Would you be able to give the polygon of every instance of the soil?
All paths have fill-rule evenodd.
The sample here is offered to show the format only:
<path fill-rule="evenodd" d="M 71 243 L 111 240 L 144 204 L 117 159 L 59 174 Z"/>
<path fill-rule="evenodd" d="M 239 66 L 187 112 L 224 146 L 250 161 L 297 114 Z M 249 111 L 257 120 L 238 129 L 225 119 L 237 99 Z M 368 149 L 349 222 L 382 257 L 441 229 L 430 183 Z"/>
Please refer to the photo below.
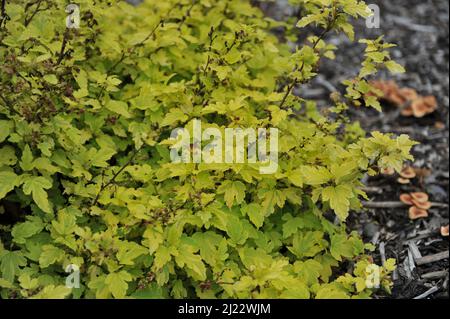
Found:
<path fill-rule="evenodd" d="M 438 111 L 423 118 L 402 117 L 399 108 L 384 103 L 382 113 L 362 107 L 351 112 L 352 119 L 360 122 L 362 127 L 367 131 L 392 132 L 398 134 L 407 134 L 420 143 L 412 150 L 416 160 L 408 164 L 422 171 L 423 176 L 416 178 L 408 185 L 398 184 L 396 175 L 365 179 L 370 200 L 374 202 L 386 202 L 399 201 L 400 194 L 419 191 L 428 193 L 432 201 L 448 205 L 449 199 L 449 77 L 449 2 L 445 0 L 374 0 L 366 2 L 378 5 L 380 9 L 380 28 L 367 28 L 365 20 L 355 22 L 356 38 L 368 38 L 373 39 L 384 34 L 387 42 L 397 43 L 397 47 L 392 50 L 392 57 L 406 67 L 407 73 L 395 77 L 383 72 L 376 79 L 393 80 L 400 86 L 414 89 L 421 95 L 434 95 L 438 101 Z M 375 244 L 377 248 L 373 255 L 375 260 L 380 264 L 387 258 L 395 258 L 399 266 L 393 275 L 394 285 L 391 295 L 379 293 L 375 298 L 419 298 L 448 298 L 449 264 L 448 254 L 449 248 L 449 238 L 441 236 L 440 227 L 449 224 L 448 206 L 442 208 L 433 208 L 429 210 L 429 217 L 413 221 L 408 218 L 408 208 L 367 209 L 362 212 L 354 213 L 350 219 L 350 228 L 360 233 L 366 240 Z M 321 66 L 320 75 L 311 83 L 298 89 L 296 93 L 303 97 L 316 100 L 322 106 L 329 105 L 329 94 L 336 90 L 343 92 L 342 81 L 354 77 L 358 72 L 364 47 L 357 43 L 349 41 L 344 35 L 331 34 L 325 40 L 338 46 L 337 59 L 333 61 L 327 60 Z M 263 9 L 270 15 L 276 18 L 281 15 L 292 14 L 284 0 L 280 0 L 274 5 L 262 4 Z M 420 256 L 428 256 L 447 251 L 446 258 L 421 265 L 417 261 Z"/>

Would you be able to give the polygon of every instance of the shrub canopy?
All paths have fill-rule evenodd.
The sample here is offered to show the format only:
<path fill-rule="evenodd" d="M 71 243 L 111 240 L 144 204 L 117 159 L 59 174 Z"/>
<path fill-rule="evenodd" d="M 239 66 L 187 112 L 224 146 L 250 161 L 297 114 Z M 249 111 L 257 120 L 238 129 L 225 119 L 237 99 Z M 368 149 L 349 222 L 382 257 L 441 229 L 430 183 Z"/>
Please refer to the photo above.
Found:
<path fill-rule="evenodd" d="M 314 102 L 293 95 L 293 90 L 317 76 L 321 59 L 333 58 L 335 47 L 323 41 L 327 32 L 344 32 L 353 37 L 350 19 L 367 16 L 365 3 L 354 0 L 297 0 L 291 2 L 302 8 L 303 17 L 298 24 L 271 20 L 246 0 L 152 0 L 135 7 L 125 3 L 78 0 L 81 17 L 80 29 L 66 29 L 66 0 L 28 1 L 5 2 L 0 31 L 0 292 L 1 298 L 126 298 L 331 298 L 370 297 L 369 269 L 378 268 L 383 287 L 389 290 L 393 259 L 380 268 L 365 253 L 373 247 L 364 244 L 356 233 L 348 233 L 344 223 L 351 209 L 360 209 L 362 177 L 389 167 L 400 170 L 414 143 L 406 136 L 395 137 L 375 132 L 368 136 L 346 117 L 346 108 L 361 105 L 380 107 L 366 80 L 381 66 L 397 72 L 403 69 L 391 60 L 383 39 L 365 40 L 367 48 L 360 73 L 346 83 L 347 95 L 334 94 L 327 112 L 319 112 Z M 170 162 L 170 132 L 177 127 L 191 128 L 194 119 L 200 119 L 205 128 L 279 128 L 279 169 L 275 174 L 261 175 L 258 164 L 178 164 Z M 292 51 L 284 40 L 294 38 L 312 23 L 323 31 Z M 66 288 L 67 266 L 79 265 L 81 288 Z M 284 29 L 286 38 L 281 41 L 270 31 L 274 28 Z"/>

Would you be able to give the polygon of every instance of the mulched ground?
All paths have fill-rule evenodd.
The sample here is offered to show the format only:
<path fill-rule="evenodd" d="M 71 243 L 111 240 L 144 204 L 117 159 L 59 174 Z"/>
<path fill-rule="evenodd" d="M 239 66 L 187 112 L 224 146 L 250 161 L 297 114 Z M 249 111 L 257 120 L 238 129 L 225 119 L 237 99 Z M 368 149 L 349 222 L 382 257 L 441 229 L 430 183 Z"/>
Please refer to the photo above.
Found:
<path fill-rule="evenodd" d="M 448 204 L 449 200 L 449 120 L 448 116 L 449 106 L 449 0 L 373 0 L 367 2 L 379 5 L 381 16 L 380 29 L 368 29 L 364 20 L 356 23 L 357 38 L 376 38 L 384 33 L 386 41 L 398 44 L 392 51 L 392 56 L 408 69 L 406 73 L 395 77 L 382 73 L 378 79 L 393 80 L 401 87 L 413 88 L 421 95 L 434 95 L 438 101 L 438 111 L 421 119 L 402 117 L 398 107 L 385 105 L 383 114 L 364 108 L 352 111 L 351 118 L 360 121 L 362 127 L 369 131 L 393 132 L 399 134 L 406 133 L 421 144 L 414 148 L 415 161 L 410 164 L 428 174 L 405 186 L 398 183 L 397 176 L 365 179 L 371 202 L 386 202 L 399 201 L 399 194 L 417 191 L 428 193 L 432 201 Z M 369 209 L 361 213 L 353 214 L 350 223 L 352 229 L 358 231 L 368 241 L 372 241 L 377 247 L 374 257 L 378 263 L 387 258 L 396 258 L 399 265 L 394 275 L 394 287 L 392 295 L 378 295 L 377 298 L 448 298 L 449 264 L 448 256 L 449 240 L 441 236 L 440 227 L 449 223 L 448 208 L 430 208 L 428 218 L 412 221 L 408 218 L 408 208 L 385 208 L 383 209 Z M 303 86 L 297 93 L 306 98 L 317 100 L 319 105 L 327 105 L 330 93 L 335 90 L 342 91 L 341 81 L 353 77 L 357 73 L 364 47 L 358 44 L 352 43 L 342 35 L 329 35 L 326 40 L 340 47 L 335 61 L 327 61 L 321 65 L 320 76 L 307 86 Z M 279 17 L 284 14 L 291 14 L 284 0 L 278 0 L 278 6 L 263 4 L 265 11 L 272 16 Z M 430 256 L 439 253 L 447 253 L 447 258 L 423 264 L 421 257 Z"/>

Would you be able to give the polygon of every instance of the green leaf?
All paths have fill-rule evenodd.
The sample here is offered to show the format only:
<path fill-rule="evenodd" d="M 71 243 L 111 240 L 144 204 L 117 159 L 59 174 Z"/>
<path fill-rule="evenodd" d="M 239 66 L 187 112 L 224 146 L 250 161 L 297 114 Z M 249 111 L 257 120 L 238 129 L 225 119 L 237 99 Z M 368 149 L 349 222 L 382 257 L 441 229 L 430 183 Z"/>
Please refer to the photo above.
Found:
<path fill-rule="evenodd" d="M 135 259 L 140 256 L 147 253 L 148 251 L 147 249 L 133 242 L 125 242 L 127 243 L 122 243 L 119 245 L 119 249 L 117 254 L 116 255 L 117 258 L 120 264 L 127 265 L 134 265 L 134 259 Z"/>
<path fill-rule="evenodd" d="M 248 237 L 248 233 L 245 231 L 244 226 L 242 222 L 238 217 L 234 216 L 229 216 L 227 220 L 226 230 L 228 235 L 229 235 L 231 241 L 235 244 L 242 244 L 246 241 Z"/>
<path fill-rule="evenodd" d="M 13 228 L 11 233 L 15 242 L 21 244 L 25 244 L 27 238 L 28 238 L 40 232 L 41 232 L 44 227 L 43 223 L 39 217 L 29 217 L 30 220 L 23 223 L 16 224 Z"/>
<path fill-rule="evenodd" d="M 312 285 L 318 283 L 318 279 L 321 275 L 321 274 L 323 267 L 319 262 L 315 260 L 310 259 L 303 262 L 299 261 L 297 261 L 294 265 L 294 270 L 306 284 L 311 286 Z"/>
<path fill-rule="evenodd" d="M 107 103 L 106 103 L 105 107 L 111 111 L 120 115 L 121 115 L 126 118 L 130 118 L 131 116 L 128 109 L 128 105 L 127 103 L 122 101 L 111 100 Z"/>
<path fill-rule="evenodd" d="M 14 126 L 13 122 L 11 121 L 4 120 L 0 120 L 0 143 L 1 143 L 7 139 L 7 138 L 10 134 Z"/>
<path fill-rule="evenodd" d="M 0 199 L 4 198 L 6 195 L 16 187 L 20 185 L 20 177 L 14 173 L 12 172 L 7 172 L 3 171 L 1 172 L 0 173 Z"/>
<path fill-rule="evenodd" d="M 170 252 L 168 248 L 164 246 L 159 246 L 159 247 L 156 251 L 155 255 L 154 266 L 157 268 L 155 269 L 160 269 L 164 267 L 167 263 L 171 261 L 171 257 Z"/>
<path fill-rule="evenodd" d="M 132 279 L 131 275 L 127 272 L 125 271 L 121 271 L 116 273 L 111 273 L 106 276 L 105 283 L 108 287 L 109 291 L 110 291 L 114 298 L 119 299 L 124 298 L 126 295 L 128 288 L 128 284 Z"/>
<path fill-rule="evenodd" d="M 178 266 L 187 270 L 188 274 L 194 279 L 200 281 L 206 281 L 206 268 L 200 256 L 193 253 L 187 248 L 185 249 L 179 249 L 178 255 L 174 258 Z"/>
<path fill-rule="evenodd" d="M 316 299 L 350 299 L 350 297 L 343 291 L 336 288 L 331 287 L 327 286 L 324 286 L 319 289 L 316 295 Z"/>
<path fill-rule="evenodd" d="M 354 195 L 351 187 L 347 185 L 339 185 L 335 187 L 330 186 L 323 189 L 322 193 L 322 197 L 323 201 L 327 201 L 330 203 L 330 207 L 334 210 L 337 216 L 343 221 L 348 217 L 349 213 L 350 203 L 350 199 L 354 197 Z"/>
<path fill-rule="evenodd" d="M 299 258 L 309 257 L 313 257 L 326 248 L 326 242 L 323 238 L 324 233 L 320 231 L 307 231 L 309 232 L 296 233 L 293 238 L 292 246 L 288 248 L 293 254 Z"/>
<path fill-rule="evenodd" d="M 51 182 L 45 178 L 40 176 L 39 177 L 32 176 L 24 180 L 23 190 L 26 195 L 32 194 L 32 197 L 34 201 L 41 210 L 47 213 L 53 213 L 53 210 L 49 201 L 46 189 L 50 189 L 52 186 Z"/>
<path fill-rule="evenodd" d="M 330 250 L 331 254 L 336 260 L 341 261 L 343 256 L 344 257 L 349 258 L 353 257 L 354 253 L 353 241 L 349 240 L 347 236 L 344 234 L 335 234 L 331 239 L 331 245 Z"/>
<path fill-rule="evenodd" d="M 8 282 L 13 283 L 15 277 L 20 270 L 20 266 L 21 268 L 27 264 L 27 260 L 23 256 L 23 254 L 19 251 L 5 251 L 7 252 L 0 255 L 0 269 L 3 279 L 7 280 Z"/>
<path fill-rule="evenodd" d="M 12 166 L 17 163 L 17 158 L 15 154 L 15 149 L 12 147 L 8 145 L 1 148 L 0 149 L 0 167 L 4 165 L 8 166 Z"/>
<path fill-rule="evenodd" d="M 298 187 L 303 187 L 304 180 L 303 176 L 302 171 L 301 169 L 297 169 L 290 172 L 289 172 L 288 176 L 288 180 L 294 185 Z"/>
<path fill-rule="evenodd" d="M 227 205 L 230 209 L 234 204 L 234 203 L 239 204 L 244 200 L 246 187 L 245 186 L 242 182 L 238 181 L 232 181 L 226 180 L 217 190 L 218 195 L 219 194 L 224 194 L 224 198 Z"/>
<path fill-rule="evenodd" d="M 34 168 L 33 161 L 33 155 L 29 146 L 27 145 L 26 145 L 23 151 L 21 160 L 20 164 L 21 168 L 25 171 L 30 171 Z"/>
<path fill-rule="evenodd" d="M 60 286 L 51 285 L 44 287 L 42 291 L 32 297 L 32 299 L 64 299 L 68 296 L 69 296 L 72 290 L 73 289 L 64 286 Z"/>
<path fill-rule="evenodd" d="M 162 127 L 171 125 L 178 122 L 185 122 L 188 118 L 188 116 L 180 109 L 174 108 L 173 110 L 172 108 L 168 114 L 167 113 L 161 124 Z"/>
<path fill-rule="evenodd" d="M 392 73 L 396 74 L 397 73 L 405 73 L 405 68 L 396 62 L 391 60 L 384 63 L 384 64 L 388 70 Z"/>
<path fill-rule="evenodd" d="M 255 203 L 252 203 L 244 207 L 243 209 L 249 217 L 250 221 L 258 228 L 262 227 L 265 219 L 265 213 L 261 206 Z"/>
<path fill-rule="evenodd" d="M 48 75 L 44 75 L 44 77 L 43 77 L 45 81 L 49 83 L 54 85 L 58 84 L 58 77 L 57 79 L 56 75 L 52 74 L 46 74 Z"/>
<path fill-rule="evenodd" d="M 304 166 L 302 166 L 301 169 L 303 175 L 304 181 L 305 184 L 310 185 L 319 185 L 324 184 L 328 182 L 332 179 L 332 175 L 328 169 L 324 167 Z"/>
<path fill-rule="evenodd" d="M 321 15 L 317 14 L 311 14 L 304 17 L 297 22 L 296 27 L 301 28 L 303 28 L 312 23 L 318 23 L 316 22 L 320 21 Z"/>
<path fill-rule="evenodd" d="M 51 223 L 53 228 L 58 235 L 63 236 L 63 237 L 71 234 L 75 231 L 76 225 L 76 217 L 72 214 L 64 210 L 65 211 L 62 211 L 58 212 L 58 216 L 57 220 L 53 220 Z"/>
<path fill-rule="evenodd" d="M 52 245 L 46 245 L 42 247 L 42 252 L 39 258 L 39 263 L 42 268 L 46 268 L 51 265 L 62 260 L 65 256 L 65 251 Z"/>
<path fill-rule="evenodd" d="M 0 278 L 0 288 L 5 288 L 10 289 L 14 288 L 14 285 L 8 281 L 2 278 Z"/>

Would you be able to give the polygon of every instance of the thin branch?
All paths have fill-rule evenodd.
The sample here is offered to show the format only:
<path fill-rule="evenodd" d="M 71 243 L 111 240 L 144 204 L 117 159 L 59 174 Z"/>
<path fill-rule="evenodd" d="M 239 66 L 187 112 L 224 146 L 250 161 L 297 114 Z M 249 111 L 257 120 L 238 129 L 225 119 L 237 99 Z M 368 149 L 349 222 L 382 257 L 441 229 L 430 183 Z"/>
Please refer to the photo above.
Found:
<path fill-rule="evenodd" d="M 6 0 L 2 0 L 0 10 L 0 28 L 2 27 L 3 23 L 4 22 L 9 19 L 9 17 L 6 12 Z"/>
<path fill-rule="evenodd" d="M 4 96 L 0 94 L 0 99 L 4 102 L 6 106 L 10 111 L 11 112 L 18 115 L 22 115 L 19 112 L 14 109 L 13 105 L 14 104 L 10 102 L 12 101 L 10 101 Z"/>
<path fill-rule="evenodd" d="M 438 290 L 439 292 L 439 288 L 436 286 L 434 286 L 424 293 L 418 296 L 413 298 L 413 299 L 418 300 L 420 299 L 424 299 L 433 294 L 437 292 Z"/>
<path fill-rule="evenodd" d="M 436 262 L 444 259 L 448 259 L 449 257 L 449 252 L 448 250 L 436 254 L 430 255 L 420 258 L 415 259 L 415 261 L 417 264 L 418 265 L 423 265 Z"/>
<path fill-rule="evenodd" d="M 281 108 L 283 107 L 287 100 L 287 99 L 292 92 L 295 87 L 300 83 L 300 80 L 296 77 L 293 81 L 292 83 L 287 86 L 287 90 L 279 106 Z M 329 25 L 322 32 L 317 38 L 314 42 L 312 48 L 315 49 L 319 43 L 325 36 L 331 30 L 334 23 L 334 20 L 329 23 Z M 305 64 L 303 60 L 302 63 L 300 67 L 296 66 L 294 70 L 294 72 L 302 72 L 305 66 Z"/>
<path fill-rule="evenodd" d="M 59 54 L 59 56 L 56 65 L 59 65 L 62 61 L 64 59 L 65 53 L 65 49 L 67 45 L 69 33 L 70 29 L 68 28 L 67 27 L 64 33 L 63 39 L 61 47 Z"/>
<path fill-rule="evenodd" d="M 135 149 L 132 155 L 125 165 L 120 168 L 114 175 L 109 182 L 103 185 L 102 186 L 94 201 L 93 202 L 92 206 L 98 205 L 97 204 L 99 199 L 102 192 L 112 184 L 113 184 L 118 176 L 132 163 L 139 152 L 142 148 L 138 148 L 140 149 Z"/>
<path fill-rule="evenodd" d="M 38 0 L 37 5 L 35 10 L 29 17 L 25 17 L 24 25 L 27 26 L 29 25 L 36 14 L 40 11 L 43 11 L 39 9 L 41 5 L 43 0 Z"/>
<path fill-rule="evenodd" d="M 449 271 L 447 270 L 440 270 L 442 271 L 438 271 L 430 272 L 422 275 L 420 276 L 424 279 L 434 280 L 444 278 L 448 275 Z"/>
<path fill-rule="evenodd" d="M 188 17 L 190 17 L 193 7 L 197 4 L 198 0 L 193 0 L 191 5 L 184 16 L 183 16 L 182 20 L 179 25 L 178 27 L 178 31 L 180 31 L 185 22 Z"/>
<path fill-rule="evenodd" d="M 153 37 L 158 29 L 163 25 L 167 18 L 173 10 L 173 6 L 167 13 L 165 17 L 160 19 L 158 23 L 144 39 L 136 44 L 132 47 L 127 49 L 127 51 L 123 51 L 120 59 L 117 61 L 107 70 L 107 74 L 109 74 L 114 71 L 114 70 L 118 65 L 124 61 L 127 55 L 126 53 L 131 54 L 133 53 L 136 48 L 141 46 L 152 37 Z"/>

